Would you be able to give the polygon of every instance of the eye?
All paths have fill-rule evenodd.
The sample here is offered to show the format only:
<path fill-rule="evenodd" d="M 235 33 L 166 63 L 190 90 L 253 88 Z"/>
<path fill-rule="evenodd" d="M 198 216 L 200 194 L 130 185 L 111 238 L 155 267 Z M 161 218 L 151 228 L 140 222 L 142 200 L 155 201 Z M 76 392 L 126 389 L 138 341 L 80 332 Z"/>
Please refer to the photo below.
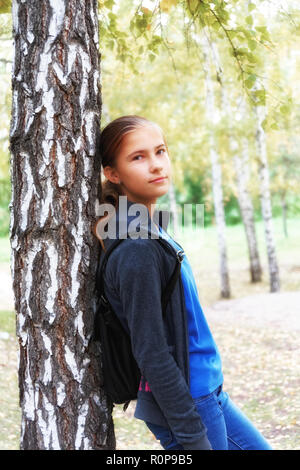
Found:
<path fill-rule="evenodd" d="M 162 148 L 158 150 L 158 152 L 163 151 L 161 152 L 165 152 L 165 150 L 166 149 Z"/>
<path fill-rule="evenodd" d="M 133 160 L 135 160 L 139 157 L 142 157 L 142 155 L 135 155 L 137 156 L 133 157 Z"/>

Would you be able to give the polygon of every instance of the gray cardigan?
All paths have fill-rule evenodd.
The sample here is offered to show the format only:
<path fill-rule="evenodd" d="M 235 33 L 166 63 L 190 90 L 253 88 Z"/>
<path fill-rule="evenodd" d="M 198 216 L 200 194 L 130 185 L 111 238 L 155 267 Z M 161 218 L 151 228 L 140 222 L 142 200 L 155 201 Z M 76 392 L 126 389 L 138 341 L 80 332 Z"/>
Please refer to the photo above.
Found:
<path fill-rule="evenodd" d="M 152 223 L 148 209 L 146 218 L 139 225 L 142 234 L 148 232 L 148 238 L 128 238 L 131 223 L 138 215 L 132 216 L 132 205 L 136 204 L 126 198 L 126 204 L 119 208 L 112 219 L 116 224 L 116 237 L 104 239 L 104 243 L 106 250 L 115 238 L 126 238 L 112 253 L 109 257 L 104 275 L 104 291 L 116 314 L 130 335 L 132 343 L 132 350 L 143 377 L 149 383 L 145 390 L 139 389 L 134 417 L 170 428 L 178 442 L 187 450 L 195 449 L 200 450 L 211 449 L 206 433 L 206 429 L 198 413 L 189 388 L 189 351 L 187 317 L 182 280 L 180 275 L 167 306 L 165 320 L 162 319 L 161 294 L 172 274 L 176 263 L 176 251 L 166 240 L 169 249 L 165 250 L 156 240 L 151 238 L 160 236 L 156 226 Z M 161 225 L 166 232 L 168 222 L 168 211 L 156 211 L 153 216 L 153 220 Z M 100 264 L 103 262 L 103 250 L 100 257 Z"/>

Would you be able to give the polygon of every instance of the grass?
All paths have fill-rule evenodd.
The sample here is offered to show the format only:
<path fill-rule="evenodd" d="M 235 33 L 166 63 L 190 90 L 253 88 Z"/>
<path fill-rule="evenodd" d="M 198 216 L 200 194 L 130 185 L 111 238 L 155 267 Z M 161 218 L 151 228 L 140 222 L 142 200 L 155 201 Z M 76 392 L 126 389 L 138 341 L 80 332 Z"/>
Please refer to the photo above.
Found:
<path fill-rule="evenodd" d="M 216 324 L 212 325 L 212 331 L 222 357 L 224 380 L 224 389 L 235 403 L 264 435 L 275 450 L 293 450 L 299 448 L 299 435 L 300 415 L 299 402 L 297 398 L 299 386 L 299 364 L 297 360 L 298 353 L 294 346 L 298 344 L 298 332 L 284 331 L 279 332 L 271 328 L 260 329 L 243 325 L 242 322 L 236 321 L 234 325 Z M 133 419 L 134 403 L 124 415 L 121 405 L 115 408 L 114 412 L 116 427 L 117 444 L 119 449 L 148 449 L 151 443 L 153 449 L 160 449 L 159 444 L 146 434 L 144 423 Z M 130 430 L 130 439 L 131 444 L 129 448 L 124 430 Z M 293 345 L 288 349 L 287 344 Z"/>
<path fill-rule="evenodd" d="M 297 356 L 298 333 L 291 331 L 275 330 L 271 328 L 260 329 L 243 325 L 237 321 L 234 325 L 226 325 L 219 323 L 211 325 L 213 333 L 221 353 L 225 380 L 224 388 L 269 440 L 275 449 L 299 449 L 298 432 L 300 422 L 297 395 L 299 387 L 299 363 Z M 7 332 L 10 336 L 0 339 L 1 362 L 0 367 L 0 449 L 19 449 L 19 442 L 21 413 L 18 403 L 17 362 L 17 343 L 15 335 L 15 316 L 13 312 L 0 311 L 0 332 Z M 185 250 L 194 272 L 202 305 L 208 305 L 220 299 L 219 266 L 217 236 L 215 227 L 207 227 L 204 233 L 193 234 L 189 229 L 180 237 L 176 238 Z M 244 297 L 252 294 L 269 292 L 268 266 L 262 221 L 256 223 L 259 250 L 263 269 L 263 282 L 254 284 L 249 283 L 249 266 L 244 232 L 241 225 L 226 227 L 229 268 L 232 298 Z M 299 247 L 300 219 L 288 219 L 289 238 L 285 238 L 282 229 L 281 219 L 274 219 L 274 228 L 281 281 L 281 290 L 289 291 L 300 290 L 300 252 Z M 134 401 L 124 414 L 121 406 L 116 406 L 113 412 L 118 449 L 162 449 L 142 421 L 133 419 Z M 0 263 L 10 263 L 10 244 L 8 238 L 0 238 Z"/>
<path fill-rule="evenodd" d="M 10 245 L 10 241 L 8 237 L 1 237 L 0 240 L 0 263 L 10 263 L 10 252 L 11 248 Z"/>
<path fill-rule="evenodd" d="M 0 311 L 0 332 L 6 332 L 10 334 L 10 335 L 14 335 L 15 333 L 15 325 L 16 327 L 15 320 L 15 316 L 13 312 L 9 311 Z"/>
<path fill-rule="evenodd" d="M 184 249 L 192 267 L 196 281 L 200 298 L 203 305 L 208 305 L 220 299 L 219 254 L 216 227 L 208 227 L 195 233 L 188 229 L 183 234 L 176 238 Z M 226 228 L 227 254 L 231 293 L 231 298 L 239 298 L 253 294 L 269 292 L 269 274 L 263 221 L 258 221 L 256 227 L 258 248 L 263 272 L 261 283 L 250 283 L 250 276 L 248 250 L 243 227 L 239 225 L 231 226 Z M 300 252 L 299 247 L 300 225 L 300 217 L 296 219 L 288 219 L 288 239 L 284 236 L 281 218 L 273 219 L 274 233 L 281 285 L 281 291 L 287 291 L 300 290 Z"/>
<path fill-rule="evenodd" d="M 0 364 L 0 450 L 14 450 L 19 448 L 20 423 L 21 417 L 21 412 L 19 406 L 17 368 L 17 343 L 15 335 L 15 328 L 14 315 L 12 312 L 0 311 L 0 331 L 9 333 L 9 337 L 4 339 L 0 339 L 0 355 L 1 359 Z"/>

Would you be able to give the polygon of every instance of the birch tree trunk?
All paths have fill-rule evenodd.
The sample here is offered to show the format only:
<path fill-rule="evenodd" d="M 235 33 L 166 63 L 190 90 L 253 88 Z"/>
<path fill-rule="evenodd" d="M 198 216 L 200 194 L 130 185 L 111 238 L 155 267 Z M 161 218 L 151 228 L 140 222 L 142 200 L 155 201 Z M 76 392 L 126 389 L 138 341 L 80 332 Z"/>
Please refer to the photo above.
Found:
<path fill-rule="evenodd" d="M 248 190 L 249 172 L 249 167 L 248 160 L 249 162 L 248 142 L 247 138 L 242 138 L 242 155 L 240 156 L 235 152 L 234 159 L 235 168 L 237 179 L 238 195 L 238 199 L 241 213 L 246 235 L 250 264 L 250 273 L 252 282 L 257 282 L 261 281 L 262 271 L 258 249 L 254 218 L 254 211 L 252 201 Z"/>
<path fill-rule="evenodd" d="M 287 207 L 288 209 L 286 198 L 286 191 L 284 190 L 283 189 L 280 193 L 281 202 L 282 212 L 283 229 L 285 237 L 287 238 L 288 237 L 287 224 Z"/>
<path fill-rule="evenodd" d="M 256 115 L 257 121 L 256 139 L 258 159 L 258 166 L 260 185 L 260 196 L 265 232 L 269 270 L 270 286 L 270 292 L 276 292 L 280 290 L 279 270 L 277 261 L 275 243 L 273 230 L 272 213 L 270 190 L 269 175 L 265 134 L 262 124 L 265 118 L 266 114 L 265 106 L 255 106 L 254 111 Z"/>
<path fill-rule="evenodd" d="M 210 45 L 218 79 L 221 88 L 222 104 L 222 109 L 228 122 L 228 133 L 230 153 L 233 159 L 236 176 L 238 195 L 238 202 L 245 230 L 250 264 L 250 274 L 252 282 L 256 282 L 261 281 L 262 268 L 260 263 L 254 219 L 254 212 L 252 203 L 248 188 L 249 173 L 248 143 L 246 138 L 243 139 L 243 145 L 242 156 L 239 155 L 239 145 L 234 136 L 232 121 L 234 118 L 231 111 L 226 86 L 224 82 L 223 71 L 220 60 L 218 49 L 215 42 L 209 40 Z M 243 99 L 242 104 L 243 112 L 245 115 L 245 102 Z"/>
<path fill-rule="evenodd" d="M 213 83 L 210 70 L 209 47 L 206 37 L 204 36 L 202 41 L 203 55 L 203 65 L 206 87 L 206 114 L 209 125 L 209 142 L 212 173 L 213 195 L 217 229 L 220 258 L 221 292 L 221 297 L 226 298 L 230 298 L 230 288 L 228 268 L 226 243 L 225 234 L 226 227 L 223 200 L 222 177 L 222 172 L 218 154 L 216 147 L 215 138 L 213 131 L 213 128 L 219 120 L 219 110 L 215 107 L 214 100 L 214 94 Z"/>
<path fill-rule="evenodd" d="M 101 99 L 100 95 L 97 0 L 50 0 L 46 2 L 12 0 L 14 55 L 12 74 L 12 112 L 10 132 L 11 174 L 12 191 L 10 209 L 11 268 L 19 345 L 19 385 L 22 416 L 20 449 L 60 449 L 64 450 L 83 449 L 108 449 L 116 447 L 110 406 L 100 388 L 99 352 L 94 343 L 89 344 L 95 309 L 95 274 L 99 256 L 99 245 L 91 230 L 96 218 L 95 212 L 100 164 L 97 148 L 100 126 Z"/>
<path fill-rule="evenodd" d="M 170 209 L 170 213 L 171 211 L 173 217 L 174 237 L 176 239 L 178 235 L 178 221 L 177 206 L 176 202 L 175 191 L 174 187 L 173 182 L 171 182 L 169 190 Z"/>

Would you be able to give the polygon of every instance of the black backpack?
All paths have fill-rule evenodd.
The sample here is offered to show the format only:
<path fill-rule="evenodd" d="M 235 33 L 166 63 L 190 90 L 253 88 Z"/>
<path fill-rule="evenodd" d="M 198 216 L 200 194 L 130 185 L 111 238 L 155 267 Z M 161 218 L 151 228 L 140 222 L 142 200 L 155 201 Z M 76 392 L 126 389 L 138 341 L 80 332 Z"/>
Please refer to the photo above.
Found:
<path fill-rule="evenodd" d="M 141 373 L 132 352 L 130 336 L 124 328 L 111 306 L 104 293 L 103 284 L 103 275 L 110 253 L 125 239 L 117 239 L 109 248 L 105 254 L 101 268 L 98 267 L 96 285 L 99 295 L 99 303 L 95 315 L 93 340 L 100 341 L 101 349 L 103 388 L 106 393 L 114 404 L 124 404 L 123 410 L 126 411 L 130 401 L 136 399 L 139 385 L 141 377 Z M 173 273 L 162 295 L 162 306 L 163 318 L 165 317 L 167 304 L 179 275 L 183 258 L 183 250 L 178 250 L 177 255 L 177 262 Z M 167 243 L 161 239 L 157 239 L 165 248 Z"/>

